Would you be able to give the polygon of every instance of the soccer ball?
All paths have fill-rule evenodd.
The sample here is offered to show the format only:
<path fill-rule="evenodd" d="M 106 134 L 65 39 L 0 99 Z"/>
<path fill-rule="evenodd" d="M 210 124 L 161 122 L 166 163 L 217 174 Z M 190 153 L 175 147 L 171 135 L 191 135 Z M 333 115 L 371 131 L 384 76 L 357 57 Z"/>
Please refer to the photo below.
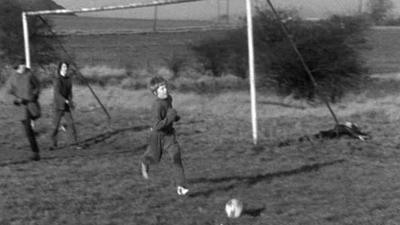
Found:
<path fill-rule="evenodd" d="M 233 198 L 226 203 L 225 207 L 225 211 L 227 215 L 228 218 L 236 218 L 240 217 L 243 210 L 243 204 L 240 200 Z"/>

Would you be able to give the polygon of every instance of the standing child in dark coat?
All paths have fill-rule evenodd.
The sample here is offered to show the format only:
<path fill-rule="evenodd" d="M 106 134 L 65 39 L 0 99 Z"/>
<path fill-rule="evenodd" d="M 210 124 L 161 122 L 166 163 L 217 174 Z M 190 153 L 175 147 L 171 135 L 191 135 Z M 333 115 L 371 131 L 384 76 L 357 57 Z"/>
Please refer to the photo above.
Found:
<path fill-rule="evenodd" d="M 142 175 L 145 179 L 149 178 L 148 173 L 149 165 L 159 162 L 163 153 L 167 151 L 172 160 L 175 179 L 177 187 L 177 191 L 178 195 L 186 195 L 189 190 L 185 186 L 185 179 L 184 170 L 182 164 L 180 147 L 176 139 L 175 130 L 172 124 L 180 119 L 176 111 L 172 106 L 172 98 L 168 92 L 167 83 L 165 79 L 161 77 L 153 77 L 150 82 L 150 88 L 152 92 L 156 97 L 151 109 L 152 125 L 149 140 L 148 147 L 143 156 L 141 164 L 141 169 Z"/>
<path fill-rule="evenodd" d="M 53 81 L 54 87 L 54 126 L 53 131 L 51 136 L 52 140 L 52 147 L 49 149 L 55 149 L 57 146 L 57 136 L 61 120 L 63 116 L 66 120 L 67 124 L 67 129 L 70 130 L 70 134 L 76 143 L 78 141 L 77 134 L 72 115 L 72 110 L 74 109 L 74 105 L 72 100 L 73 96 L 72 91 L 72 79 L 69 73 L 69 64 L 66 62 L 60 62 L 57 70 L 57 74 Z"/>
<path fill-rule="evenodd" d="M 16 107 L 15 116 L 19 118 L 23 125 L 25 132 L 30 144 L 31 149 L 33 153 L 31 159 L 36 161 L 40 160 L 39 149 L 33 128 L 33 121 L 41 117 L 41 110 L 39 102 L 40 87 L 40 83 L 36 76 L 31 72 L 31 70 L 24 65 L 20 63 L 15 69 L 15 74 L 12 74 L 7 82 L 6 87 L 8 94 L 14 96 L 14 100 L 13 102 Z"/>

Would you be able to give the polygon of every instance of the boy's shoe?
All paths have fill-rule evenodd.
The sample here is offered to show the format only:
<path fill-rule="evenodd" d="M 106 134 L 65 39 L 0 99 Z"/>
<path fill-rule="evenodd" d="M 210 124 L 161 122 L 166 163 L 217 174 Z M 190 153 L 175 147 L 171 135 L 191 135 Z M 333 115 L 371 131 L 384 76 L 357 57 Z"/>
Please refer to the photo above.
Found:
<path fill-rule="evenodd" d="M 147 180 L 148 179 L 149 179 L 148 171 L 149 171 L 148 165 L 146 165 L 146 164 L 142 162 L 141 165 L 141 169 L 142 177 Z"/>
<path fill-rule="evenodd" d="M 181 195 L 186 195 L 189 191 L 190 190 L 182 186 L 178 186 L 177 189 L 177 191 L 178 195 L 183 196 Z"/>

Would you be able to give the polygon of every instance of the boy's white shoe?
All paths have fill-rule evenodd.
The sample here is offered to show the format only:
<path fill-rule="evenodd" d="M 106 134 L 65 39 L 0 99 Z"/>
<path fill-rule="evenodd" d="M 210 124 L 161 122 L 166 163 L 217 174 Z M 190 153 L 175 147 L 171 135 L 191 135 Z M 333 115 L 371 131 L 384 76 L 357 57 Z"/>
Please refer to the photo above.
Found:
<path fill-rule="evenodd" d="M 186 195 L 189 191 L 190 190 L 181 186 L 179 186 L 178 185 L 177 190 L 178 195 Z"/>
<path fill-rule="evenodd" d="M 141 165 L 141 169 L 142 177 L 147 180 L 148 178 L 149 180 L 148 170 L 148 166 L 142 162 Z"/>

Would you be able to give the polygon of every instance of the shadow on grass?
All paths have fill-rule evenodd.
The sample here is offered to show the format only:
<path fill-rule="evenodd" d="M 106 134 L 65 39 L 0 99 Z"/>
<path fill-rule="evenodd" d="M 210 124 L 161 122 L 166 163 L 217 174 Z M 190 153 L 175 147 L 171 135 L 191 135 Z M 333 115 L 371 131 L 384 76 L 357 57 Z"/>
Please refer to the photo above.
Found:
<path fill-rule="evenodd" d="M 279 102 L 267 101 L 257 101 L 258 104 L 262 104 L 273 105 L 279 106 L 287 108 L 292 108 L 304 110 L 306 109 L 306 107 L 294 105 L 287 104 Z"/>
<path fill-rule="evenodd" d="M 81 141 L 58 147 L 54 151 L 76 146 L 83 147 L 83 149 L 75 151 L 81 151 L 86 149 L 95 144 L 101 143 L 110 138 L 121 133 L 131 131 L 138 132 L 149 129 L 151 127 L 146 125 L 140 126 L 134 126 L 123 128 L 121 128 L 106 132 L 86 139 Z M 134 152 L 138 152 L 138 150 L 145 150 L 147 146 L 147 142 L 146 144 L 136 147 L 137 148 L 121 151 L 111 151 L 93 154 L 89 156 L 100 156 L 116 154 L 122 154 Z M 80 157 L 86 157 L 90 155 L 78 155 L 72 154 L 74 155 L 62 156 L 53 156 L 43 157 L 39 162 L 50 160 L 59 159 L 64 159 Z M 12 165 L 17 165 L 30 163 L 35 161 L 27 160 L 23 160 L 19 161 L 15 161 L 0 163 L 0 167 L 4 167 Z M 181 125 L 185 125 L 202 122 L 203 121 L 197 121 L 193 120 L 185 123 L 181 123 Z"/>
<path fill-rule="evenodd" d="M 289 176 L 316 171 L 324 167 L 330 166 L 335 164 L 342 163 L 346 160 L 340 158 L 339 160 L 329 161 L 331 162 L 316 163 L 308 165 L 305 165 L 295 169 L 284 171 L 280 171 L 272 173 L 259 174 L 252 176 L 235 176 L 215 178 L 201 178 L 193 179 L 188 181 L 189 184 L 204 183 L 209 183 L 216 184 L 226 182 L 235 182 L 234 184 L 224 185 L 216 188 L 198 192 L 191 193 L 189 196 L 192 197 L 203 196 L 207 197 L 215 192 L 220 191 L 228 191 L 234 188 L 239 185 L 244 184 L 248 186 L 251 186 L 263 181 L 270 180 L 277 178 Z"/>
<path fill-rule="evenodd" d="M 141 155 L 146 148 L 148 144 L 144 144 L 139 146 L 132 149 L 120 151 L 103 152 L 87 155 L 89 154 L 81 155 L 75 155 L 75 154 L 59 156 L 52 156 L 42 157 L 40 161 L 25 160 L 17 161 L 12 161 L 8 162 L 0 163 L 0 167 L 3 167 L 15 165 L 21 165 L 31 163 L 39 163 L 44 161 L 44 162 L 53 160 L 66 159 L 79 158 L 91 156 L 89 157 L 99 157 L 103 156 L 120 154 L 133 153 L 138 153 L 138 151 Z"/>
<path fill-rule="evenodd" d="M 265 206 L 258 208 L 256 208 L 244 209 L 242 214 L 244 215 L 248 215 L 253 217 L 257 217 L 260 216 L 261 213 L 265 210 Z"/>
<path fill-rule="evenodd" d="M 18 161 L 14 161 L 2 163 L 1 162 L 0 167 L 4 167 L 14 165 L 21 165 L 26 164 L 31 162 L 34 163 L 38 161 L 34 161 L 26 159 L 24 160 Z"/>
<path fill-rule="evenodd" d="M 61 146 L 55 149 L 55 150 L 62 149 L 75 146 L 79 146 L 85 148 L 87 148 L 93 145 L 103 142 L 108 139 L 112 137 L 121 133 L 130 131 L 133 132 L 138 132 L 150 129 L 150 126 L 146 125 L 143 125 L 139 126 L 134 126 L 123 128 L 121 128 L 106 132 L 86 139 L 78 142 L 72 143 L 68 145 Z M 197 121 L 193 120 L 185 123 L 181 123 L 182 125 L 186 125 L 195 123 L 204 122 L 202 121 Z"/>
<path fill-rule="evenodd" d="M 84 148 L 87 148 L 98 143 L 104 142 L 106 140 L 114 136 L 124 132 L 130 131 L 139 132 L 151 128 L 148 126 L 145 125 L 141 126 L 135 126 L 123 128 L 121 128 L 103 133 L 86 139 L 78 142 L 72 143 L 68 145 L 61 146 L 55 149 L 55 150 L 62 149 L 74 146 L 80 146 Z"/>

